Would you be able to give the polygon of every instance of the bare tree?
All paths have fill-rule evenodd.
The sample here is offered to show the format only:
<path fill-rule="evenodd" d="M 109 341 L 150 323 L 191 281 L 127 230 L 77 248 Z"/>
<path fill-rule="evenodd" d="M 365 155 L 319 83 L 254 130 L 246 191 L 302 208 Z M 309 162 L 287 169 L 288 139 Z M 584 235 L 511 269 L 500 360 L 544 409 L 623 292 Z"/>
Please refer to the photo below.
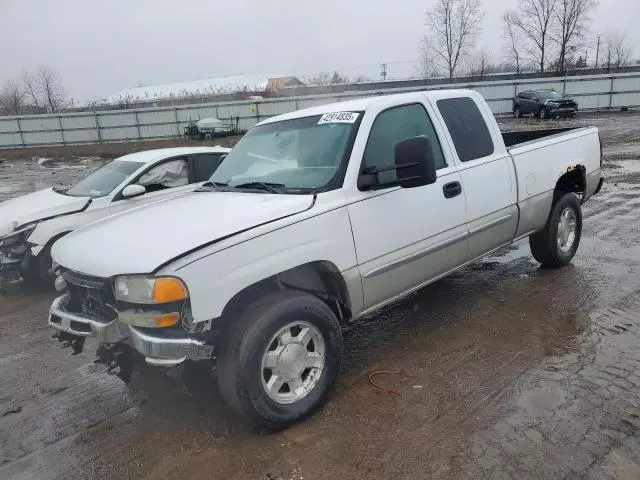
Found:
<path fill-rule="evenodd" d="M 426 13 L 426 24 L 429 30 L 423 42 L 423 46 L 432 50 L 432 55 L 437 65 L 446 72 L 449 78 L 453 78 L 461 61 L 465 59 L 473 48 L 473 44 L 481 30 L 480 22 L 484 14 L 481 10 L 481 0 L 437 0 L 436 5 Z"/>
<path fill-rule="evenodd" d="M 2 89 L 0 92 L 0 106 L 2 111 L 9 115 L 19 115 L 22 113 L 24 105 L 24 93 L 19 84 L 19 83 L 13 80 L 9 80 L 4 84 Z"/>
<path fill-rule="evenodd" d="M 37 76 L 38 84 L 42 100 L 49 112 L 53 113 L 57 112 L 66 105 L 66 93 L 58 76 L 53 70 L 46 66 L 40 66 L 38 69 Z"/>
<path fill-rule="evenodd" d="M 324 72 L 320 72 L 307 80 L 308 85 L 322 86 L 330 85 L 332 77 L 330 73 Z"/>
<path fill-rule="evenodd" d="M 531 61 L 538 65 L 539 71 L 543 74 L 549 57 L 550 38 L 553 22 L 553 16 L 559 0 L 520 0 L 517 11 L 511 14 L 513 19 L 514 25 L 523 38 L 523 50 L 527 55 Z"/>
<path fill-rule="evenodd" d="M 490 67 L 489 61 L 490 55 L 488 49 L 485 47 L 483 47 L 475 54 L 471 62 L 469 73 L 469 76 L 473 79 L 482 80 L 492 67 Z"/>
<path fill-rule="evenodd" d="M 516 26 L 516 20 L 514 12 L 505 12 L 503 19 L 503 39 L 505 42 L 506 56 L 509 62 L 514 62 L 517 76 L 521 74 L 521 53 L 520 51 L 522 40 Z"/>
<path fill-rule="evenodd" d="M 606 34 L 605 41 L 605 64 L 607 67 L 608 71 L 619 69 L 628 65 L 631 55 L 631 48 L 625 31 L 619 30 L 611 30 Z"/>
<path fill-rule="evenodd" d="M 558 48 L 558 58 L 556 68 L 560 73 L 566 71 L 569 60 L 575 52 L 582 44 L 589 19 L 589 15 L 597 5 L 596 0 L 558 0 L 557 7 L 554 14 L 555 18 L 555 23 L 551 38 Z"/>
<path fill-rule="evenodd" d="M 347 76 L 341 75 L 339 72 L 335 71 L 334 72 L 331 77 L 330 84 L 338 84 L 349 83 L 349 79 Z"/>
<path fill-rule="evenodd" d="M 25 70 L 23 72 L 22 79 L 25 95 L 30 101 L 36 109 L 36 110 L 40 110 L 41 106 L 40 96 L 38 84 L 37 80 L 33 74 Z"/>
<path fill-rule="evenodd" d="M 420 59 L 418 65 L 418 75 L 425 79 L 431 79 L 439 76 L 439 68 L 435 59 L 434 49 L 430 42 L 429 38 L 426 36 L 422 39 L 422 44 L 420 48 Z"/>

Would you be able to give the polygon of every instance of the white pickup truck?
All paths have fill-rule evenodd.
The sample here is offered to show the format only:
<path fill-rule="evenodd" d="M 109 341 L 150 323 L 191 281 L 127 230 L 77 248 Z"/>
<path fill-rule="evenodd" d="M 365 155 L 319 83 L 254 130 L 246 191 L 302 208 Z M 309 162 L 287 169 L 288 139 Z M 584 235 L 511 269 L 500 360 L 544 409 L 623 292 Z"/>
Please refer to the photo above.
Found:
<path fill-rule="evenodd" d="M 559 132 L 528 132 L 502 135 L 487 104 L 478 93 L 466 90 L 448 90 L 375 97 L 316 107 L 268 119 L 249 131 L 203 187 L 173 199 L 112 217 L 75 231 L 54 246 L 53 258 L 60 266 L 60 285 L 67 291 L 52 303 L 48 322 L 62 341 L 80 351 L 85 337 L 97 337 L 99 358 L 128 375 L 132 358 L 144 358 L 150 365 L 175 366 L 189 360 L 213 363 L 222 394 L 232 407 L 259 423 L 279 427 L 297 422 L 323 404 L 338 373 L 342 351 L 341 325 L 385 305 L 527 235 L 535 258 L 547 268 L 568 265 L 579 246 L 582 226 L 581 205 L 601 188 L 601 150 L 597 128 L 580 128 Z"/>
<path fill-rule="evenodd" d="M 53 272 L 50 251 L 53 244 L 63 236 L 81 226 L 101 218 L 175 195 L 186 189 L 193 190 L 193 184 L 207 180 L 230 149 L 222 147 L 184 147 L 150 150 L 134 153 L 117 158 L 99 168 L 68 189 L 50 188 L 0 203 L 0 290 L 3 282 L 23 278 L 29 282 L 53 282 Z"/>

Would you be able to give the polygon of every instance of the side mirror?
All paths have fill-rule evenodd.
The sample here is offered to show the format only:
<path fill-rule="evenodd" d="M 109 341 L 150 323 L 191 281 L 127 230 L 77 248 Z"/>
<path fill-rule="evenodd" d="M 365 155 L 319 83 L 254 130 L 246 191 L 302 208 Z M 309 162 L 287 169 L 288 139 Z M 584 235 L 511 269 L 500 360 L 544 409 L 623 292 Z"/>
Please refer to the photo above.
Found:
<path fill-rule="evenodd" d="M 131 184 L 123 189 L 121 194 L 123 198 L 131 198 L 143 195 L 146 193 L 146 189 L 144 186 L 136 184 Z"/>
<path fill-rule="evenodd" d="M 369 167 L 361 174 L 358 180 L 358 187 L 362 190 L 374 190 L 396 186 L 404 188 L 411 188 L 435 183 L 437 179 L 435 161 L 429 140 L 424 136 L 416 136 L 404 140 L 398 143 L 395 148 L 395 161 L 393 165 L 378 167 Z M 393 170 L 397 171 L 396 180 L 385 182 L 379 180 L 378 173 Z"/>

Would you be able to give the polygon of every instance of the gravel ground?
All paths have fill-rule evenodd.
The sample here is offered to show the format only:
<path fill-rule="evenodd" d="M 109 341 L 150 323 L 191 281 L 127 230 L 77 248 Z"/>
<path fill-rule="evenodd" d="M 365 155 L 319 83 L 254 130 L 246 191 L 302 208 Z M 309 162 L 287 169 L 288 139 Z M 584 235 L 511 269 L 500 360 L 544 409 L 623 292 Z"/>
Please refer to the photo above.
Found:
<path fill-rule="evenodd" d="M 127 387 L 94 363 L 91 345 L 75 357 L 51 339 L 45 316 L 53 296 L 16 285 L 0 301 L 0 479 L 114 478 L 205 479 L 342 479 L 347 478 L 640 479 L 640 169 L 640 114 L 602 114 L 552 124 L 582 123 L 600 126 L 605 146 L 605 185 L 601 194 L 585 205 L 585 226 L 579 252 L 570 267 L 551 271 L 541 270 L 532 259 L 526 242 L 520 242 L 358 322 L 346 332 L 344 370 L 328 405 L 308 421 L 282 432 L 267 435 L 255 431 L 227 410 L 211 380 L 197 371 L 175 379 L 148 368 Z M 69 182 L 103 160 L 85 152 L 81 157 L 46 160 L 13 157 L 0 164 L 0 198 L 8 198 L 47 184 Z M 377 379 L 402 393 L 400 397 L 376 391 L 367 381 L 368 373 L 380 369 L 404 369 L 404 374 Z M 502 119 L 504 129 L 529 128 L 540 125 L 538 121 Z"/>

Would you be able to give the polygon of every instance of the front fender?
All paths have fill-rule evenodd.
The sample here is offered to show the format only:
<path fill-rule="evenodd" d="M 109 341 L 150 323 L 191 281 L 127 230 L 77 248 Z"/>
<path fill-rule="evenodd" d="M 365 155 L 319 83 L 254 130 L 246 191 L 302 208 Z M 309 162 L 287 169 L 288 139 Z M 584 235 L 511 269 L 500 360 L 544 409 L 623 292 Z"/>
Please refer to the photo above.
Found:
<path fill-rule="evenodd" d="M 216 252 L 172 270 L 170 266 L 158 273 L 172 273 L 183 279 L 189 291 L 194 322 L 202 322 L 220 317 L 227 303 L 238 293 L 247 287 L 286 270 L 316 261 L 327 261 L 332 263 L 342 272 L 356 266 L 357 262 L 347 209 L 340 208 L 301 221 Z"/>

